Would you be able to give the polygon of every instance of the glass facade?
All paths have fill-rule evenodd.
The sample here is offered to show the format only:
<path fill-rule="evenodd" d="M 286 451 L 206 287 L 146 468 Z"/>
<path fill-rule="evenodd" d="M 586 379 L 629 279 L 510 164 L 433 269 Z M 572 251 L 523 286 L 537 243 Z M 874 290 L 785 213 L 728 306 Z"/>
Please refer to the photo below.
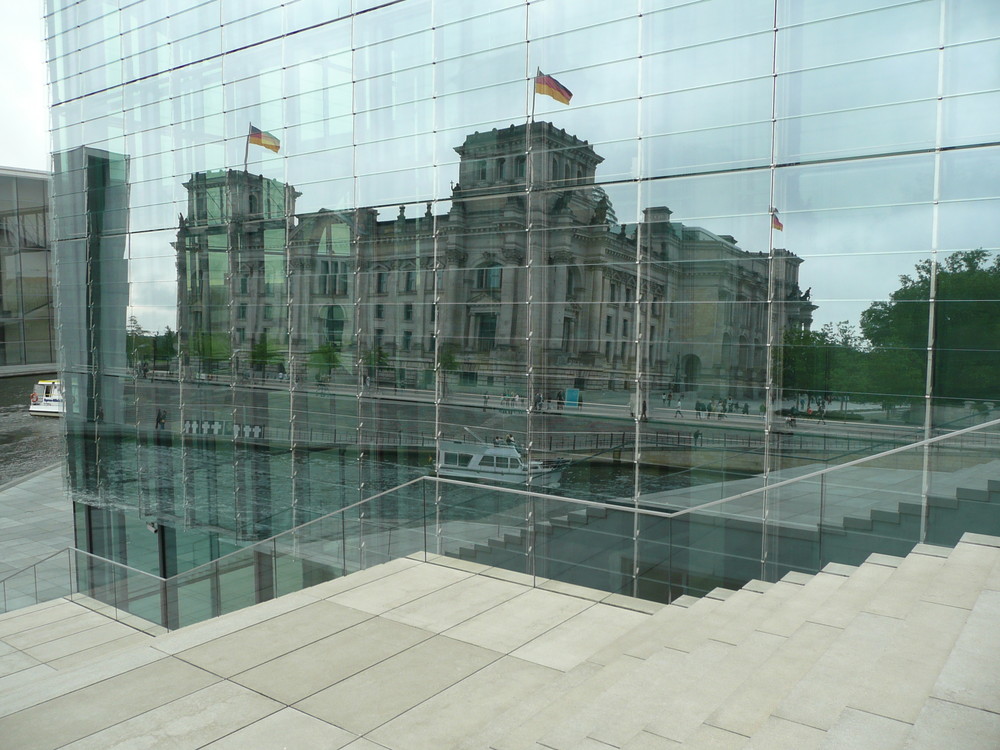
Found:
<path fill-rule="evenodd" d="M 52 295 L 52 264 L 47 231 L 49 174 L 35 171 L 0 168 L 0 367 L 33 364 L 55 365 L 54 309 Z"/>
<path fill-rule="evenodd" d="M 53 210 L 69 464 L 80 548 L 142 570 L 170 576 L 429 474 L 440 478 L 415 509 L 391 493 L 369 511 L 396 524 L 416 515 L 447 552 L 470 518 L 491 518 L 496 536 L 516 528 L 525 548 L 509 555 L 531 573 L 539 524 L 560 523 L 573 499 L 596 503 L 583 520 L 595 538 L 561 548 L 549 541 L 546 574 L 664 599 L 752 575 L 769 577 L 937 538 L 936 498 L 971 497 L 999 477 L 993 426 L 1000 390 L 999 76 L 1000 14 L 991 0 L 866 0 L 802 3 L 792 0 L 495 0 L 465 4 L 449 0 L 258 0 L 47 0 L 54 156 Z M 992 511 L 976 509 L 960 524 L 979 532 L 996 523 Z M 917 527 L 878 527 L 913 510 Z M 954 441 L 926 442 L 971 428 Z"/>

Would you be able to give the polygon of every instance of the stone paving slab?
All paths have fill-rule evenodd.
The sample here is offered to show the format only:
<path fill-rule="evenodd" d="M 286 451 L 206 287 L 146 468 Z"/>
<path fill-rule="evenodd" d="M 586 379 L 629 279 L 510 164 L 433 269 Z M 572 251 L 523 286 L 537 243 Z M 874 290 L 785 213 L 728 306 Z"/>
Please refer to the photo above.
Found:
<path fill-rule="evenodd" d="M 444 631 L 447 636 L 503 653 L 510 653 L 540 636 L 552 628 L 579 614 L 592 605 L 585 600 L 536 589 L 522 589 L 520 594 L 497 605 Z"/>
<path fill-rule="evenodd" d="M 501 657 L 499 653 L 441 636 L 435 636 L 400 653 L 393 658 L 379 663 L 296 704 L 298 709 L 356 734 L 363 735 L 395 718 Z"/>
<path fill-rule="evenodd" d="M 288 704 L 293 704 L 328 687 L 363 671 L 431 637 L 431 633 L 382 618 L 372 618 L 327 637 L 265 662 L 232 678 L 236 682 Z"/>
<path fill-rule="evenodd" d="M 586 610 L 556 626 L 537 638 L 512 652 L 513 656 L 563 671 L 568 670 L 580 663 L 596 650 L 609 643 L 644 620 L 647 615 L 602 604 L 595 604 Z"/>
<path fill-rule="evenodd" d="M 281 748 L 293 746 L 297 748 L 315 748 L 325 750 L 337 750 L 351 744 L 357 736 L 295 709 L 286 707 L 250 724 L 243 728 L 204 746 L 203 750 L 247 750 L 253 748 Z M 372 747 L 377 747 L 372 743 L 368 743 Z"/>
<path fill-rule="evenodd" d="M 497 607 L 525 592 L 524 587 L 516 584 L 495 579 L 471 576 L 384 613 L 384 617 L 436 633 L 440 633 Z"/>
<path fill-rule="evenodd" d="M 68 750 L 129 750 L 137 746 L 137 738 L 148 737 L 157 750 L 186 750 L 225 736 L 283 708 L 281 704 L 227 681 L 222 681 L 175 699 L 158 707 L 89 735 L 85 738 L 64 746 Z"/>
<path fill-rule="evenodd" d="M 518 701 L 551 683 L 560 673 L 552 669 L 511 657 L 503 657 L 435 695 L 425 702 L 371 732 L 369 738 L 393 750 L 436 750 L 455 746 L 494 716 L 512 708 Z"/>
<path fill-rule="evenodd" d="M 438 565 L 410 567 L 383 578 L 379 586 L 365 586 L 351 589 L 330 597 L 330 601 L 374 615 L 380 615 L 447 586 L 472 576 L 474 574 Z"/>
<path fill-rule="evenodd" d="M 259 624 L 251 625 L 231 634 L 178 653 L 178 657 L 222 677 L 229 677 L 357 624 L 369 618 L 365 613 L 322 600 L 299 608 Z"/>
<path fill-rule="evenodd" d="M 76 690 L 67 690 L 48 700 L 25 707 L 0 719 L 0 736 L 10 748 L 56 748 L 98 732 L 163 705 L 218 681 L 218 677 L 177 659 L 168 658 L 137 668 Z"/>

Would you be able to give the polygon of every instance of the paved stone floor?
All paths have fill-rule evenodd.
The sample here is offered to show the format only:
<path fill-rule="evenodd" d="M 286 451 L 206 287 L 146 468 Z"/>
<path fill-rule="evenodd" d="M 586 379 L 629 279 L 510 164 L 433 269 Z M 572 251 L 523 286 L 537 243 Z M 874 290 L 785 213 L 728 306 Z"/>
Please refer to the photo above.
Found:
<path fill-rule="evenodd" d="M 208 747 L 216 748 L 424 748 L 477 747 L 477 733 L 530 696 L 540 697 L 593 655 L 639 625 L 664 606 L 551 582 L 551 590 L 534 588 L 526 576 L 445 559 L 434 565 L 407 557 L 203 623 L 153 637 L 62 599 L 0 617 L 0 705 L 0 746 L 16 748 Z"/>

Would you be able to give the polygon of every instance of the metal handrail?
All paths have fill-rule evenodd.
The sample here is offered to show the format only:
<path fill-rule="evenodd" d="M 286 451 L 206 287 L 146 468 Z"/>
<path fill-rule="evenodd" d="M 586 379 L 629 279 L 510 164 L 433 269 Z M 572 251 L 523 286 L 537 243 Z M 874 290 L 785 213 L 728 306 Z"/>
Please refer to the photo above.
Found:
<path fill-rule="evenodd" d="M 490 486 L 490 491 L 535 500 L 546 500 L 582 506 L 629 512 L 645 516 L 672 519 L 801 482 L 824 477 L 829 474 L 907 451 L 918 449 L 988 428 L 1000 426 L 1000 418 L 926 439 L 802 475 L 767 484 L 757 488 L 741 492 L 728 497 L 675 511 L 660 511 L 631 506 L 553 495 L 532 490 Z M 281 539 L 300 535 L 315 523 L 327 522 L 388 495 L 395 494 L 408 487 L 431 481 L 436 488 L 442 485 L 483 489 L 482 484 L 426 475 L 420 476 L 295 527 L 254 543 L 198 566 L 166 578 L 72 547 L 67 547 L 49 555 L 33 564 L 4 576 L 0 581 L 0 585 L 41 565 L 64 553 L 74 553 L 111 567 L 144 576 L 162 586 L 187 578 L 198 577 L 237 555 L 243 555 L 265 545 L 275 546 Z"/>
<path fill-rule="evenodd" d="M 648 516 L 671 519 L 754 495 L 818 477 L 864 463 L 939 442 L 971 432 L 993 426 L 1000 426 L 1000 418 L 935 437 L 922 440 L 858 459 L 787 479 L 720 499 L 675 511 L 658 511 L 646 508 L 628 507 L 628 511 Z M 174 576 L 167 581 L 216 564 L 235 555 L 242 554 L 256 546 L 271 543 L 286 535 L 299 534 L 310 525 L 329 520 L 346 512 L 415 484 L 427 482 L 482 489 L 483 485 L 471 482 L 424 475 L 413 479 L 293 528 L 284 531 Z M 490 487 L 491 491 L 514 496 L 520 496 L 620 511 L 626 509 L 622 506 L 601 501 L 586 500 L 506 487 Z"/>

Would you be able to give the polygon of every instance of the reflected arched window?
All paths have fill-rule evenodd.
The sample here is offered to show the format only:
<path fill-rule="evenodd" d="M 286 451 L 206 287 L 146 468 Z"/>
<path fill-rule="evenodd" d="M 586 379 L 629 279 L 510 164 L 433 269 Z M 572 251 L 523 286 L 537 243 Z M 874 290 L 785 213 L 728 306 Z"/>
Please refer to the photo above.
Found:
<path fill-rule="evenodd" d="M 552 180 L 558 180 L 559 176 L 559 168 L 558 161 L 553 157 L 552 164 L 552 169 L 551 173 L 552 177 Z"/>
<path fill-rule="evenodd" d="M 733 366 L 732 338 L 728 332 L 723 334 L 722 341 L 721 362 L 724 367 L 729 367 Z"/>
<path fill-rule="evenodd" d="M 526 157 L 520 156 L 516 158 L 515 166 L 516 164 L 516 178 L 524 178 L 526 173 Z"/>
<path fill-rule="evenodd" d="M 478 178 L 481 181 L 486 181 L 487 177 L 487 162 L 484 160 L 478 162 L 477 166 Z"/>
<path fill-rule="evenodd" d="M 496 263 L 477 268 L 476 284 L 476 288 L 488 290 L 500 290 L 502 281 L 502 267 Z"/>
<path fill-rule="evenodd" d="M 566 301 L 571 301 L 575 299 L 575 291 L 577 287 L 581 286 L 581 279 L 579 270 L 575 267 L 570 266 L 567 270 Z"/>
<path fill-rule="evenodd" d="M 503 158 L 499 158 L 496 163 L 496 177 L 497 181 L 500 181 L 506 179 L 506 160 Z"/>
<path fill-rule="evenodd" d="M 248 208 L 250 214 L 257 214 L 260 209 L 260 202 L 259 198 L 256 194 L 250 193 L 248 201 Z"/>
<path fill-rule="evenodd" d="M 345 317 L 342 309 L 338 306 L 331 306 L 327 308 L 325 328 L 326 343 L 340 347 L 342 343 L 343 332 L 345 324 Z"/>

